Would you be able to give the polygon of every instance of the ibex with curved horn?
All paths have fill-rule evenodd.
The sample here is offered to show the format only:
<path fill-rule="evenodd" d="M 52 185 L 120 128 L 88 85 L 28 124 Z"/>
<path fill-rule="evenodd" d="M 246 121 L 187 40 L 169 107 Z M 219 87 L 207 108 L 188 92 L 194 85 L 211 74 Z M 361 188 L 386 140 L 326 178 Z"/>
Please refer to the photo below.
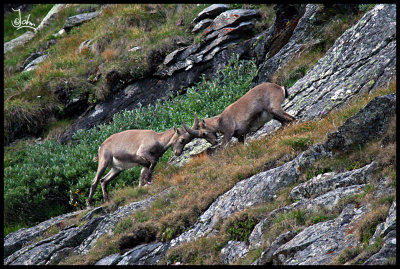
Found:
<path fill-rule="evenodd" d="M 189 129 L 183 121 L 182 125 L 186 131 L 196 137 L 203 138 L 213 145 L 218 144 L 216 133 L 218 132 L 224 134 L 222 145 L 225 146 L 232 137 L 237 137 L 240 142 L 244 142 L 245 135 L 251 131 L 255 131 L 272 119 L 276 119 L 284 125 L 297 120 L 295 118 L 284 111 L 281 105 L 288 93 L 284 87 L 273 83 L 263 83 L 251 89 L 239 99 L 230 105 L 220 114 L 211 118 L 204 119 L 198 124 L 193 124 L 194 128 Z M 195 117 L 195 123 L 199 122 L 196 116 Z"/>
<path fill-rule="evenodd" d="M 109 201 L 109 196 L 107 190 L 107 184 L 122 171 L 133 167 L 137 165 L 143 166 L 140 177 L 139 186 L 143 186 L 151 178 L 152 172 L 159 159 L 170 146 L 176 156 L 181 155 L 184 146 L 191 141 L 194 137 L 183 129 L 175 127 L 164 132 L 158 133 L 151 130 L 129 130 L 114 134 L 105 140 L 100 147 L 98 153 L 98 166 L 97 173 L 92 183 L 87 204 L 91 205 L 94 192 L 100 179 L 103 194 L 104 201 Z M 109 166 L 111 169 L 108 174 L 101 179 L 100 178 Z M 193 126 L 194 129 L 198 124 L 197 120 Z"/>

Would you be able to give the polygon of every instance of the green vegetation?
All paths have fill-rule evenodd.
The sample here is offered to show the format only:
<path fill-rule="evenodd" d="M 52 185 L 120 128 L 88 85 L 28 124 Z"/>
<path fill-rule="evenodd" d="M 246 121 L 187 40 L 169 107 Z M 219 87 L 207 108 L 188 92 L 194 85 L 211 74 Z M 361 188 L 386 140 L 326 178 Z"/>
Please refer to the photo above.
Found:
<path fill-rule="evenodd" d="M 229 239 L 231 240 L 242 241 L 247 241 L 249 236 L 257 222 L 257 220 L 249 217 L 247 213 L 243 213 L 239 218 L 225 222 L 226 223 L 225 232 L 229 235 Z"/>
<path fill-rule="evenodd" d="M 173 97 L 166 101 L 159 100 L 153 106 L 139 107 L 132 111 L 126 111 L 116 114 L 111 125 L 101 125 L 96 128 L 86 131 L 80 130 L 74 137 L 80 143 L 71 145 L 60 145 L 49 139 L 44 144 L 28 146 L 17 151 L 5 150 L 5 189 L 5 223 L 33 223 L 51 217 L 50 212 L 56 215 L 71 210 L 71 205 L 68 204 L 70 191 L 74 194 L 79 188 L 81 197 L 87 197 L 89 188 L 97 170 L 97 163 L 92 160 L 96 155 L 99 145 L 110 135 L 127 129 L 152 129 L 159 132 L 179 125 L 183 120 L 188 123 L 193 121 L 193 112 L 200 117 L 207 117 L 213 115 L 244 94 L 250 88 L 251 82 L 256 74 L 255 62 L 241 63 L 237 57 L 232 59 L 220 75 L 221 79 L 208 81 L 203 77 L 202 81 L 195 86 L 187 90 L 185 95 Z M 119 188 L 132 184 L 132 179 L 138 179 L 140 172 L 140 166 L 122 173 L 111 185 L 110 189 Z M 84 199 L 76 199 L 71 204 L 77 207 L 84 207 Z M 101 190 L 99 187 L 94 196 L 94 201 L 100 201 L 102 196 Z M 173 153 L 169 151 L 161 158 L 160 163 L 165 163 Z M 32 208 L 46 208 L 42 212 Z M 37 212 L 33 216 L 32 212 Z"/>
<path fill-rule="evenodd" d="M 4 38 L 4 42 L 7 42 L 21 35 L 27 31 L 33 31 L 29 28 L 21 28 L 17 30 L 12 24 L 15 20 L 19 18 L 19 13 L 11 10 L 4 18 L 3 30 Z M 53 4 L 38 4 L 32 5 L 31 9 L 25 11 L 21 11 L 21 20 L 25 20 L 29 15 L 29 22 L 36 24 L 32 27 L 37 27 L 48 12 L 53 6 Z"/>

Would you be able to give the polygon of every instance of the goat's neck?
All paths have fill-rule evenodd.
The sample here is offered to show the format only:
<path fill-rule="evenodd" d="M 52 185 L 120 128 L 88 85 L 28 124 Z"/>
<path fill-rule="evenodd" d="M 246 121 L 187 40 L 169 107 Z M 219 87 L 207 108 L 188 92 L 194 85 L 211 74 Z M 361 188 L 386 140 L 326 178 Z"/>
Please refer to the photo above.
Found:
<path fill-rule="evenodd" d="M 159 137 L 160 141 L 163 145 L 164 146 L 164 150 L 167 150 L 174 142 L 174 138 L 175 132 L 173 128 L 169 129 L 169 130 L 159 133 Z"/>
<path fill-rule="evenodd" d="M 208 126 L 213 129 L 218 129 L 218 120 L 220 115 L 215 116 L 210 118 L 208 118 L 204 120 L 206 124 L 206 126 Z"/>

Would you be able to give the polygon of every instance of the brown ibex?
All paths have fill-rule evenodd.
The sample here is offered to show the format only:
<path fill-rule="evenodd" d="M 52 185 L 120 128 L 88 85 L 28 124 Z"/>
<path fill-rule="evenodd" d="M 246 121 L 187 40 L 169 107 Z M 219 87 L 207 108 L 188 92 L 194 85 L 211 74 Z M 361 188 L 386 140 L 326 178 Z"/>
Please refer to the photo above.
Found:
<path fill-rule="evenodd" d="M 222 146 L 226 145 L 232 137 L 237 137 L 240 142 L 244 142 L 245 136 L 249 132 L 258 130 L 262 126 L 271 119 L 275 119 L 279 121 L 284 125 L 297 119 L 284 111 L 281 105 L 288 93 L 284 87 L 273 83 L 263 83 L 251 89 L 239 99 L 230 105 L 220 114 L 211 118 L 203 119 L 199 124 L 195 115 L 195 123 L 190 130 L 183 121 L 182 125 L 186 131 L 196 137 L 203 138 L 213 145 L 218 144 L 216 133 L 218 132 L 223 134 Z"/>
<path fill-rule="evenodd" d="M 194 137 L 183 129 L 175 127 L 164 132 L 158 133 L 151 130 L 128 130 L 118 133 L 112 135 L 103 142 L 98 151 L 98 166 L 97 173 L 91 185 L 89 197 L 87 202 L 88 206 L 92 204 L 92 200 L 94 192 L 100 179 L 104 201 L 109 201 L 109 196 L 107 190 L 107 184 L 122 171 L 133 167 L 137 165 L 143 166 L 140 177 L 139 186 L 143 186 L 151 178 L 152 172 L 159 159 L 165 152 L 168 148 L 172 146 L 173 153 L 177 156 L 181 154 L 185 145 L 191 141 Z M 108 166 L 112 169 L 103 178 L 99 179 L 104 173 Z M 194 123 L 193 128 L 196 126 L 197 122 Z"/>

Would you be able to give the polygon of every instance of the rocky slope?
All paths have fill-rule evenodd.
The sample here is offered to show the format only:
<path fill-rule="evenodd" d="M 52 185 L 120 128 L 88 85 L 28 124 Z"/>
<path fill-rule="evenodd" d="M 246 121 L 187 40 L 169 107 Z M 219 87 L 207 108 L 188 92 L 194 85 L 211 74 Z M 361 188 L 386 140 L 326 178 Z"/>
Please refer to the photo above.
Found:
<path fill-rule="evenodd" d="M 103 118 L 114 111 L 104 109 L 105 103 L 110 102 L 116 111 L 133 104 L 124 105 L 123 96 L 131 96 L 145 86 L 158 85 L 159 81 L 165 82 L 166 88 L 158 89 L 162 95 L 177 88 L 177 82 L 189 85 L 202 73 L 213 72 L 225 63 L 234 52 L 243 56 L 256 58 L 260 63 L 258 82 L 268 80 L 273 72 L 281 68 L 295 56 L 306 42 L 318 42 L 309 30 L 315 22 L 318 6 L 309 4 L 286 9 L 271 28 L 256 36 L 239 43 L 234 33 L 253 24 L 252 19 L 232 22 L 222 26 L 217 19 L 230 14 L 223 5 L 215 5 L 216 12 L 205 11 L 194 24 L 195 28 L 210 27 L 202 29 L 212 41 L 201 45 L 191 45 L 183 47 L 167 55 L 157 77 L 142 80 L 128 86 L 113 99 L 101 104 L 92 113 L 92 125 L 96 124 L 96 115 Z M 116 253 L 98 260 L 96 264 L 103 265 L 158 264 L 168 250 L 204 236 L 211 237 L 218 234 L 218 222 L 244 210 L 275 199 L 278 192 L 298 181 L 304 170 L 311 167 L 319 160 L 335 155 L 337 151 L 343 151 L 384 137 L 391 121 L 396 113 L 396 94 L 374 98 L 370 103 L 349 119 L 322 143 L 313 145 L 290 161 L 241 181 L 214 201 L 193 226 L 176 238 L 166 242 L 151 242 L 138 245 L 121 254 Z M 334 108 L 342 106 L 358 93 L 371 92 L 382 86 L 387 86 L 395 77 L 396 67 L 396 5 L 376 5 L 338 39 L 332 47 L 305 76 L 289 89 L 290 96 L 283 105 L 284 109 L 302 121 L 316 120 Z M 4 264 L 56 264 L 72 254 L 85 255 L 91 250 L 99 239 L 106 235 L 113 235 L 117 222 L 124 217 L 149 206 L 157 198 L 168 194 L 168 190 L 142 201 L 132 203 L 110 212 L 101 207 L 90 210 L 80 218 L 81 225 L 62 226 L 67 220 L 82 215 L 84 211 L 70 213 L 46 221 L 28 229 L 22 229 L 8 235 L 4 240 Z M 272 211 L 254 227 L 247 241 L 229 241 L 221 248 L 221 264 L 231 264 L 262 245 L 262 239 L 276 215 L 297 210 L 314 211 L 322 208 L 328 212 L 334 210 L 345 198 L 362 194 L 368 184 L 375 184 L 372 196 L 377 198 L 396 193 L 386 177 L 375 179 L 374 174 L 378 164 L 374 161 L 364 167 L 341 173 L 321 173 L 292 188 L 289 196 L 295 202 Z M 356 202 L 350 202 L 342 207 L 338 215 L 331 219 L 313 224 L 301 231 L 289 231 L 269 240 L 273 241 L 252 264 L 258 265 L 265 264 L 335 264 L 345 250 L 361 246 L 357 234 L 351 232 L 370 211 L 373 205 L 368 203 L 360 207 Z M 396 252 L 396 202 L 394 199 L 385 218 L 376 228 L 369 244 L 373 245 L 378 239 L 382 241 L 380 249 L 370 256 L 357 259 L 364 264 L 384 264 L 392 262 Z M 256 139 L 266 135 L 279 127 L 279 123 L 273 120 L 247 139 Z M 201 143 L 201 148 L 188 148 L 186 157 L 205 149 L 208 144 Z M 289 18 L 296 22 L 288 28 L 282 28 L 278 22 Z M 277 32 L 282 36 L 286 35 L 284 44 L 276 45 Z M 43 236 L 53 227 L 60 227 L 58 232 L 50 236 Z M 232 36 L 223 34 L 227 28 L 231 29 Z M 83 128 L 79 121 L 71 128 Z M 256 16 L 253 11 L 243 11 L 243 15 L 250 13 Z M 198 140 L 191 143 L 199 144 Z"/>

